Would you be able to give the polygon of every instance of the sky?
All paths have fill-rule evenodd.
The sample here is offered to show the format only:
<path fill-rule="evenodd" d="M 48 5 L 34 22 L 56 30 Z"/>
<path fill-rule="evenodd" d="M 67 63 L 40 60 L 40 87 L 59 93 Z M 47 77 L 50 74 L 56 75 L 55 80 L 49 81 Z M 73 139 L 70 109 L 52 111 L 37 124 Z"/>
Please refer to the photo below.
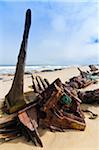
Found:
<path fill-rule="evenodd" d="M 50 65 L 69 65 L 80 64 L 84 65 L 89 64 L 99 64 L 99 1 L 97 0 L 38 0 L 33 0 L 29 1 L 25 0 L 16 1 L 2 0 L 0 3 L 0 65 L 14 65 L 16 64 L 22 38 L 24 27 L 25 15 L 26 9 L 30 8 L 32 12 L 32 22 L 28 42 L 27 52 L 26 65 L 35 65 L 39 64 Z"/>

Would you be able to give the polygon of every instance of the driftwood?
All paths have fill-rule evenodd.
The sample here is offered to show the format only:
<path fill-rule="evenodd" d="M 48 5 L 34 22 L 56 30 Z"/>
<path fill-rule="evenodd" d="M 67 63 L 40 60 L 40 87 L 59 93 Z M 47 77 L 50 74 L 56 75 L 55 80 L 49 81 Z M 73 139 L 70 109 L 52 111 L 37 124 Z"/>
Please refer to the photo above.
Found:
<path fill-rule="evenodd" d="M 97 69 L 95 65 L 89 65 L 90 71 L 92 71 L 93 72 L 98 70 L 98 67 Z"/>
<path fill-rule="evenodd" d="M 24 72 L 25 64 L 26 52 L 28 39 L 29 31 L 31 23 L 31 11 L 29 8 L 26 13 L 26 16 L 24 30 L 23 39 L 21 45 L 20 52 L 18 58 L 17 67 L 16 65 L 16 70 L 12 86 L 9 92 L 8 93 L 5 97 L 6 102 L 7 106 L 8 109 L 10 113 L 14 112 L 18 110 L 24 106 L 25 106 L 25 103 L 23 89 Z"/>
<path fill-rule="evenodd" d="M 78 96 L 82 101 L 82 103 L 90 104 L 94 103 L 98 103 L 99 105 L 99 89 L 97 89 L 92 91 L 80 92 L 79 90 L 78 95 Z"/>

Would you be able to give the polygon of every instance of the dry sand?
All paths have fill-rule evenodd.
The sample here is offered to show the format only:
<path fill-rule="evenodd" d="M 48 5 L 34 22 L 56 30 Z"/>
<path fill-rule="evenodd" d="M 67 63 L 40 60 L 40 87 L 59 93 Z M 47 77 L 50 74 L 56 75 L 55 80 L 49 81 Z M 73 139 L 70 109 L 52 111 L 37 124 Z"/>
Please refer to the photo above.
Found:
<path fill-rule="evenodd" d="M 25 139 L 21 137 L 6 143 L 0 145 L 0 150 L 99 150 L 99 117 L 98 118 L 94 120 L 90 120 L 88 114 L 85 113 L 86 128 L 85 131 L 66 130 L 65 132 L 55 132 L 53 133 L 47 130 L 40 130 L 41 139 L 43 143 L 44 147 L 43 148 L 37 147 L 36 147 L 31 143 L 33 142 L 26 142 L 26 140 Z M 57 71 L 51 72 L 39 72 L 38 74 L 44 78 L 46 78 L 48 79 L 50 83 L 56 79 L 58 76 L 62 81 L 63 82 L 68 81 L 69 78 L 79 75 L 79 72 L 76 67 L 71 67 L 69 68 Z M 13 78 L 13 76 L 4 75 L 0 75 L 0 78 L 4 78 L 1 80 L 0 81 L 0 100 L 2 100 L 9 90 L 11 86 Z M 31 75 L 25 75 L 25 81 L 24 92 L 32 90 L 27 86 L 33 85 L 32 84 Z M 87 107 L 95 113 L 96 113 L 99 115 L 99 106 L 94 106 L 88 105 Z M 99 81 L 98 84 L 89 86 L 86 90 L 91 90 L 99 88 Z M 81 69 L 86 70 L 90 69 L 87 67 L 82 67 Z"/>

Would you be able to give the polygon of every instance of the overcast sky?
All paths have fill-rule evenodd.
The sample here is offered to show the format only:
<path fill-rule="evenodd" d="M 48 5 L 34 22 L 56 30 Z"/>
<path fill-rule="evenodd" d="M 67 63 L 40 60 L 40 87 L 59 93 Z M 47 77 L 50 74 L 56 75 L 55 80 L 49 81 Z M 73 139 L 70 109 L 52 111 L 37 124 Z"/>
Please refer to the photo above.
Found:
<path fill-rule="evenodd" d="M 28 8 L 30 8 L 32 12 L 32 21 L 29 38 L 27 52 L 27 57 L 26 64 L 31 64 L 33 65 L 40 64 L 67 65 L 76 64 L 92 64 L 94 63 L 99 64 L 99 2 L 96 0 L 83 1 L 79 0 L 42 0 L 36 1 L 38 0 L 32 0 L 28 2 L 21 0 L 21 2 L 15 2 L 5 0 L 5 1 L 0 2 L 0 64 L 16 64 L 18 52 L 19 52 L 23 32 L 24 28 L 25 13 Z"/>

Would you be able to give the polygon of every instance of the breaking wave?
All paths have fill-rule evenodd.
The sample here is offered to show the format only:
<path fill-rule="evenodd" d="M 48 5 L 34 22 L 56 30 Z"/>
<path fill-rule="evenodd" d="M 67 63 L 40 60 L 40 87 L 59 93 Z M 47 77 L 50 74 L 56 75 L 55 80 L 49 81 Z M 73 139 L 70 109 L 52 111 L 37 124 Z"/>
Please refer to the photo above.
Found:
<path fill-rule="evenodd" d="M 61 69 L 69 67 L 70 66 L 59 66 L 47 65 L 43 66 L 39 65 L 35 66 L 37 65 L 34 66 L 32 65 L 30 66 L 26 66 L 25 68 L 25 72 L 30 72 L 37 71 L 48 70 Z M 0 66 L 0 74 L 14 74 L 15 72 L 15 70 L 16 66 L 8 66 L 4 65 L 6 66 Z"/>

